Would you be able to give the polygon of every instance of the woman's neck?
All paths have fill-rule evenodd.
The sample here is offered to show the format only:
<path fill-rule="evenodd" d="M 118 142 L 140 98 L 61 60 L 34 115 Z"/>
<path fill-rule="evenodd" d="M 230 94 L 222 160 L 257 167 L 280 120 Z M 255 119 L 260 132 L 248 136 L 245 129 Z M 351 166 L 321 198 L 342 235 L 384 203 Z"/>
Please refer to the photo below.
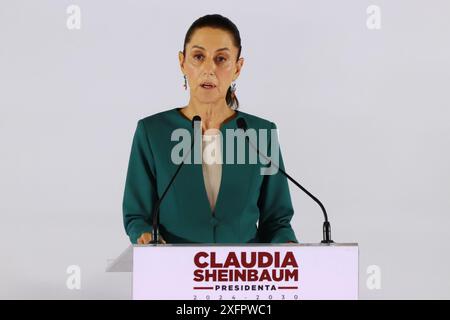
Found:
<path fill-rule="evenodd" d="M 210 129 L 220 129 L 220 127 L 225 120 L 234 115 L 235 111 L 228 106 L 225 101 L 218 104 L 211 103 L 207 104 L 201 103 L 191 100 L 188 105 L 181 109 L 181 112 L 190 119 L 191 119 L 196 115 L 200 116 L 202 120 L 202 127 L 203 131 Z"/>

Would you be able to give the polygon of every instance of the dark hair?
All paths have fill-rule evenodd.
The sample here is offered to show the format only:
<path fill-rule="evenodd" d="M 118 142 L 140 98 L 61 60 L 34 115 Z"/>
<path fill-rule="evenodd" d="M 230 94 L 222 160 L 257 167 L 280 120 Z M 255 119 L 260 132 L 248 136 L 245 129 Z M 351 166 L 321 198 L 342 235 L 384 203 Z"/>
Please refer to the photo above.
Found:
<path fill-rule="evenodd" d="M 186 44 L 190 41 L 193 34 L 196 30 L 204 27 L 208 27 L 220 29 L 229 32 L 232 37 L 233 45 L 238 48 L 237 61 L 240 57 L 241 51 L 241 40 L 239 31 L 236 26 L 232 21 L 225 17 L 219 14 L 210 14 L 199 18 L 191 25 L 187 32 L 184 40 L 183 51 L 183 55 L 185 55 Z M 228 89 L 226 96 L 226 101 L 227 105 L 235 109 L 239 109 L 239 102 L 235 94 L 231 90 L 231 85 Z"/>

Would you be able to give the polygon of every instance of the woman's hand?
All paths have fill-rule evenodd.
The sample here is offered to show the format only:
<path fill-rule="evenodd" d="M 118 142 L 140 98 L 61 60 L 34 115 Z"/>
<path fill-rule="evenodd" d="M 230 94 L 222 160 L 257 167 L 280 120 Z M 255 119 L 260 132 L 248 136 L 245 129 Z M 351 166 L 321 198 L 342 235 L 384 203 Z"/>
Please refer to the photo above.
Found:
<path fill-rule="evenodd" d="M 137 240 L 137 244 L 148 244 L 153 240 L 152 238 L 152 234 L 150 233 L 143 233 Z M 163 236 L 159 235 L 158 243 L 165 244 L 166 244 L 166 241 L 161 237 Z"/>

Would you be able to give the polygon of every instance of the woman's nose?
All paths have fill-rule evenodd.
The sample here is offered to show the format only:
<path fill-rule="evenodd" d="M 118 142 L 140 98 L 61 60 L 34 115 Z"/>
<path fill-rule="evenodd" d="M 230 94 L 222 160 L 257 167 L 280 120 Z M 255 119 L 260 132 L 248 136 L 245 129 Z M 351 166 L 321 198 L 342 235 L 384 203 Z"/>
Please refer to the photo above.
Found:
<path fill-rule="evenodd" d="M 204 69 L 204 73 L 209 74 L 213 74 L 215 70 L 215 64 L 213 60 L 211 59 L 206 59 L 204 65 L 203 63 Z"/>

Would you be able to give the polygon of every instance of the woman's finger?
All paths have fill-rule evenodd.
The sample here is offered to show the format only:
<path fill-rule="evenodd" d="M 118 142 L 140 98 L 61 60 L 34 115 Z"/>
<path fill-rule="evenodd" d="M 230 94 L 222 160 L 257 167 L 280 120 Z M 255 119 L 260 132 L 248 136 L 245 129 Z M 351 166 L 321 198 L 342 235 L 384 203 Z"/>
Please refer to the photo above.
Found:
<path fill-rule="evenodd" d="M 142 236 L 144 236 L 144 244 L 147 244 L 151 242 L 151 234 L 147 233 L 146 233 Z"/>

